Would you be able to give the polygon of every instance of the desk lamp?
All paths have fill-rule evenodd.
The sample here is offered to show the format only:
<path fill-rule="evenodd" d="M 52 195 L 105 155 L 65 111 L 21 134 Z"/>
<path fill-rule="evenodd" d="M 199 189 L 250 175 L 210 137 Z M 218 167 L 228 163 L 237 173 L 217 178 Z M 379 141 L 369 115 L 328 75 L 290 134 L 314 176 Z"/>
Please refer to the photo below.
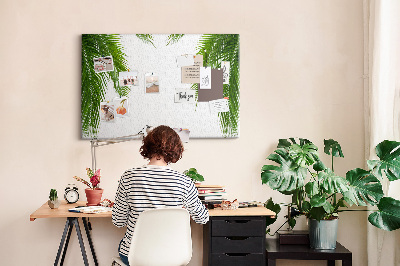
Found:
<path fill-rule="evenodd" d="M 153 128 L 153 127 L 146 125 L 143 129 L 138 132 L 137 134 L 120 137 L 114 138 L 104 139 L 98 140 L 100 139 L 94 139 L 90 140 L 91 146 L 92 165 L 92 169 L 94 173 L 96 170 L 96 148 L 99 147 L 117 143 L 125 142 L 140 139 L 146 136 Z"/>

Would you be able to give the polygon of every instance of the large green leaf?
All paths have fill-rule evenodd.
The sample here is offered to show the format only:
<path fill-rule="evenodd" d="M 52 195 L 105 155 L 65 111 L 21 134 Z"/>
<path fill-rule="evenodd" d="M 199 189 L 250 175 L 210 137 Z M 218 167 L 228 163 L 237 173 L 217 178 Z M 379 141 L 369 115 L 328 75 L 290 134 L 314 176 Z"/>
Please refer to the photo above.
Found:
<path fill-rule="evenodd" d="M 400 150 L 399 145 L 400 147 L 400 142 L 392 141 L 385 140 L 377 145 L 375 150 L 377 155 L 381 160 L 370 160 L 367 162 L 369 167 L 373 172 L 374 175 L 381 179 L 382 179 L 382 171 L 384 171 L 388 179 L 392 181 L 400 179 Z"/>
<path fill-rule="evenodd" d="M 271 216 L 267 216 L 266 219 L 266 226 L 268 226 L 274 223 L 277 219 L 278 215 L 281 210 L 281 209 L 280 205 L 273 202 L 272 198 L 271 198 L 264 203 L 264 207 L 274 212 L 275 213 L 275 217 L 274 215 L 272 219 Z"/>
<path fill-rule="evenodd" d="M 318 179 L 321 184 L 321 187 L 322 191 L 328 194 L 339 193 L 343 193 L 349 190 L 348 183 L 345 178 L 335 175 L 335 174 L 331 169 L 327 168 L 325 170 L 319 173 L 318 174 Z"/>
<path fill-rule="evenodd" d="M 379 228 L 384 230 L 389 231 L 395 230 L 400 228 L 400 201 L 394 199 L 390 197 L 384 197 L 379 201 L 378 208 L 380 210 L 369 215 L 368 219 L 371 224 Z"/>
<path fill-rule="evenodd" d="M 316 195 L 312 197 L 311 196 L 310 202 L 312 207 L 322 207 L 326 213 L 330 213 L 333 209 L 332 205 L 328 202 L 325 196 L 321 195 Z"/>
<path fill-rule="evenodd" d="M 310 142 L 303 145 L 294 144 L 289 147 L 289 156 L 293 159 L 296 164 L 300 166 L 305 168 L 306 167 L 312 165 L 317 161 L 319 160 L 318 152 L 318 148 L 312 143 Z"/>
<path fill-rule="evenodd" d="M 336 141 L 332 139 L 326 140 L 324 138 L 324 152 L 329 155 L 331 155 L 331 154 L 335 157 L 344 157 L 340 144 Z"/>
<path fill-rule="evenodd" d="M 268 159 L 275 162 L 279 164 L 279 166 L 271 165 L 263 165 L 262 170 L 261 176 L 263 184 L 267 184 L 269 186 L 273 189 L 281 192 L 290 191 L 294 190 L 304 185 L 304 180 L 307 174 L 307 169 L 300 167 L 296 164 L 290 159 L 286 150 L 282 149 L 277 149 L 274 154 L 269 155 L 267 158 Z"/>
<path fill-rule="evenodd" d="M 305 191 L 307 194 L 309 198 L 310 198 L 319 193 L 320 191 L 318 186 L 318 182 L 316 181 L 312 182 L 308 182 L 305 186 Z"/>
<path fill-rule="evenodd" d="M 368 171 L 358 168 L 347 172 L 346 174 L 346 178 L 349 183 L 349 191 L 342 194 L 346 197 L 346 201 L 350 204 L 354 204 L 364 206 L 368 204 L 372 205 L 376 205 L 383 196 L 382 186 L 378 179 Z"/>
<path fill-rule="evenodd" d="M 323 207 L 312 207 L 307 216 L 309 218 L 315 219 L 319 221 L 321 220 L 325 217 L 326 213 L 326 212 Z"/>

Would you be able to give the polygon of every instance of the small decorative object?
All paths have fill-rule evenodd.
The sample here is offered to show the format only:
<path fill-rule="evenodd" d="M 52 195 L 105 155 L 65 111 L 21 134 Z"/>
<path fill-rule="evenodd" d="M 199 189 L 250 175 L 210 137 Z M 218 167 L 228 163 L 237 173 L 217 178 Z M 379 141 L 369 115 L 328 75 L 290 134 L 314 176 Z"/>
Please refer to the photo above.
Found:
<path fill-rule="evenodd" d="M 48 203 L 48 204 L 51 209 L 55 209 L 59 208 L 60 204 L 60 201 L 58 199 L 57 190 L 53 189 L 51 189 L 50 192 Z"/>
<path fill-rule="evenodd" d="M 75 176 L 74 177 L 77 181 L 81 182 L 89 187 L 89 188 L 85 189 L 85 191 L 87 199 L 87 206 L 96 206 L 100 204 L 101 198 L 103 191 L 104 190 L 98 187 L 98 186 L 100 182 L 100 169 L 99 169 L 93 173 L 92 169 L 88 168 L 86 168 L 87 174 L 90 180 L 90 183 L 83 179 L 79 177 Z"/>
<path fill-rule="evenodd" d="M 187 176 L 191 178 L 195 183 L 204 181 L 204 177 L 200 174 L 198 172 L 195 168 L 191 168 L 189 169 L 184 171 L 183 173 Z"/>
<path fill-rule="evenodd" d="M 78 189 L 76 185 L 74 184 L 68 184 L 68 185 L 65 190 L 64 197 L 64 198 L 67 202 L 68 203 L 73 204 L 71 203 L 76 203 L 78 201 L 79 197 Z"/>
<path fill-rule="evenodd" d="M 223 200 L 221 204 L 222 209 L 225 210 L 234 210 L 238 209 L 239 205 L 239 203 L 236 198 L 233 202 L 232 200 L 232 202 Z"/>
<path fill-rule="evenodd" d="M 294 208 L 296 213 L 290 217 L 287 222 L 292 229 L 296 223 L 295 217 L 303 215 L 309 219 L 309 238 L 311 248 L 320 249 L 335 249 L 339 213 L 354 205 L 359 206 L 377 206 L 377 210 L 369 214 L 368 221 L 373 225 L 381 229 L 388 231 L 400 229 L 400 201 L 384 195 L 381 182 L 386 180 L 391 181 L 400 180 L 400 142 L 385 140 L 378 144 L 375 149 L 378 160 L 367 160 L 368 170 L 358 168 L 348 171 L 344 178 L 335 173 L 333 167 L 334 157 L 344 157 L 340 144 L 332 139 L 324 140 L 324 152 L 331 156 L 331 168 L 327 167 L 320 159 L 317 146 L 308 140 L 299 138 L 299 142 L 293 138 L 288 139 L 280 139 L 277 148 L 267 159 L 276 163 L 262 166 L 261 175 L 262 183 L 267 185 L 271 188 L 280 192 L 285 195 L 291 195 L 292 201 L 288 206 Z M 270 199 L 265 203 L 265 207 L 277 213 L 280 211 L 280 206 Z M 273 220 L 267 220 L 267 225 L 273 223 L 277 218 Z"/>
<path fill-rule="evenodd" d="M 110 207 L 110 208 L 114 205 L 114 201 L 113 203 L 112 201 L 108 199 L 105 199 L 100 202 L 100 206 L 105 207 Z"/>

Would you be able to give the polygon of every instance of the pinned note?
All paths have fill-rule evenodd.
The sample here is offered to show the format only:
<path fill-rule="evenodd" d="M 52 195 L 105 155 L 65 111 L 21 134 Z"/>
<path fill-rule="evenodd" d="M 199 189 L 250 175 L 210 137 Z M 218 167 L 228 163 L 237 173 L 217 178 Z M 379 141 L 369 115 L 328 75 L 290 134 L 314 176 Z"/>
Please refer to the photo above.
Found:
<path fill-rule="evenodd" d="M 177 67 L 191 66 L 194 65 L 194 55 L 190 55 L 186 54 L 188 55 L 184 55 L 177 57 L 176 61 L 177 65 Z"/>
<path fill-rule="evenodd" d="M 228 112 L 229 110 L 229 100 L 225 98 L 224 99 L 220 99 L 211 101 L 209 102 L 210 110 L 212 113 L 221 112 Z"/>
<path fill-rule="evenodd" d="M 200 69 L 203 65 L 203 56 L 201 55 L 195 55 L 194 58 L 194 64 L 191 66 L 185 66 L 181 68 L 181 82 L 184 83 L 200 83 Z"/>
<path fill-rule="evenodd" d="M 211 84 L 211 89 L 199 89 L 198 92 L 198 102 L 208 102 L 214 100 L 221 99 L 224 97 L 223 94 L 223 77 L 222 75 L 223 73 L 221 69 L 212 69 L 211 72 L 211 79 L 212 77 Z"/>
<path fill-rule="evenodd" d="M 223 71 L 223 84 L 229 84 L 230 70 L 230 62 L 226 61 L 222 61 L 221 64 L 221 68 Z"/>
<path fill-rule="evenodd" d="M 200 67 L 200 89 L 211 89 L 211 68 L 209 67 Z"/>
<path fill-rule="evenodd" d="M 176 89 L 175 92 L 175 103 L 195 103 L 195 90 L 185 89 Z"/>

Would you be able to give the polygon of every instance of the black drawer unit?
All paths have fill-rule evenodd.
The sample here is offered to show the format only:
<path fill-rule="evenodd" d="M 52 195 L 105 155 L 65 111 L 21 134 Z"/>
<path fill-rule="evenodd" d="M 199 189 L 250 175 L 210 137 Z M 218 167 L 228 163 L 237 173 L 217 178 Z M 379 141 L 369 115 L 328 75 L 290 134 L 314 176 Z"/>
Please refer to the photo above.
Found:
<path fill-rule="evenodd" d="M 222 266 L 226 265 L 233 266 L 266 266 L 266 251 L 265 244 L 266 220 L 265 216 L 213 216 L 208 223 L 204 226 L 203 233 L 203 265 L 208 266 Z"/>

